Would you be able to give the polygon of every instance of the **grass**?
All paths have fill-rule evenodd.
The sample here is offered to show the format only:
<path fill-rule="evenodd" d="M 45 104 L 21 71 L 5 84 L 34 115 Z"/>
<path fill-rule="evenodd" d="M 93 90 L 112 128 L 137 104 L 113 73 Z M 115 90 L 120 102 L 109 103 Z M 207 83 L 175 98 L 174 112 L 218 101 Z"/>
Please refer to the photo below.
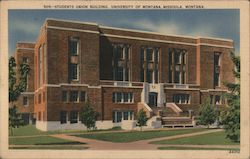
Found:
<path fill-rule="evenodd" d="M 23 149 L 21 150 L 26 149 L 36 150 L 34 149 L 42 150 L 81 150 L 88 149 L 88 147 L 78 146 L 70 146 L 66 145 L 68 146 L 61 146 L 45 147 L 41 147 L 37 146 L 35 147 L 31 147 L 25 146 L 27 147 L 23 146 L 25 147 L 10 147 L 10 149 Z"/>
<path fill-rule="evenodd" d="M 218 132 L 206 134 L 189 137 L 175 139 L 169 140 L 165 140 L 153 142 L 151 143 L 156 144 L 171 144 L 186 145 L 184 144 L 193 145 L 236 145 L 240 144 L 238 142 L 234 142 L 226 138 L 226 134 L 223 130 L 222 132 Z"/>
<path fill-rule="evenodd" d="M 20 138 L 9 138 L 9 144 L 12 145 L 70 145 L 83 144 L 85 143 L 75 142 L 74 142 L 67 140 L 57 138 L 48 136 L 41 136 L 39 137 Z"/>
<path fill-rule="evenodd" d="M 76 133 L 87 133 L 91 132 L 106 131 L 117 131 L 122 130 L 121 127 L 114 127 L 110 129 L 102 130 L 94 130 L 90 131 L 82 130 L 64 130 L 48 131 L 43 131 L 36 129 L 37 128 L 33 125 L 25 125 L 27 126 L 23 126 L 18 128 L 14 128 L 13 131 L 13 135 L 10 134 L 10 130 L 9 132 L 9 136 L 11 137 L 18 136 L 27 136 L 42 135 L 59 134 L 65 133 L 63 134 Z"/>
<path fill-rule="evenodd" d="M 9 132 L 9 136 L 27 136 L 40 135 L 44 135 L 57 134 L 64 133 L 81 132 L 87 132 L 84 130 L 64 130 L 48 131 L 43 131 L 36 129 L 35 125 L 25 125 L 27 126 L 23 126 L 18 128 L 14 128 L 13 131 L 13 135 L 10 134 L 10 130 Z"/>
<path fill-rule="evenodd" d="M 74 136 L 86 138 L 101 140 L 105 141 L 116 142 L 131 142 L 141 140 L 150 139 L 154 138 L 170 136 L 182 134 L 197 132 L 204 131 L 208 129 L 177 129 L 179 130 L 174 129 L 172 130 L 166 130 L 148 131 L 136 131 L 126 132 L 108 133 L 92 134 L 88 134 L 74 135 Z"/>
<path fill-rule="evenodd" d="M 196 147 L 198 148 L 192 147 L 176 147 L 172 146 L 174 147 L 160 147 L 157 149 L 162 150 L 231 150 L 238 151 L 241 149 L 237 148 L 206 148 Z"/>

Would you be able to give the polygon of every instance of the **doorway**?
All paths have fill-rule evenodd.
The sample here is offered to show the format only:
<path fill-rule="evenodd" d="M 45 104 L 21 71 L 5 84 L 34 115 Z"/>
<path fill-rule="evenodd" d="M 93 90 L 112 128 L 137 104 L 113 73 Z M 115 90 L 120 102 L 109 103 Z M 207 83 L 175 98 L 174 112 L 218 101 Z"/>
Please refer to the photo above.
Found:
<path fill-rule="evenodd" d="M 158 93 L 152 92 L 150 92 L 149 95 L 149 106 L 152 107 L 157 107 L 157 99 Z"/>

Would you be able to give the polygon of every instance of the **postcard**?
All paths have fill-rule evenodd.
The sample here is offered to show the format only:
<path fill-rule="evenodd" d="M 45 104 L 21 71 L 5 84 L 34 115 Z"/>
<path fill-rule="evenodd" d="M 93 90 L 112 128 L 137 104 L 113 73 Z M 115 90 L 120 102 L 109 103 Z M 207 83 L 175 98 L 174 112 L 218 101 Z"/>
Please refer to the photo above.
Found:
<path fill-rule="evenodd" d="M 1 80 L 0 112 L 1 130 L 1 140 L 0 158 L 166 158 L 249 158 L 249 59 L 249 1 L 122 1 L 13 1 L 1 1 L 1 52 L 0 56 Z"/>

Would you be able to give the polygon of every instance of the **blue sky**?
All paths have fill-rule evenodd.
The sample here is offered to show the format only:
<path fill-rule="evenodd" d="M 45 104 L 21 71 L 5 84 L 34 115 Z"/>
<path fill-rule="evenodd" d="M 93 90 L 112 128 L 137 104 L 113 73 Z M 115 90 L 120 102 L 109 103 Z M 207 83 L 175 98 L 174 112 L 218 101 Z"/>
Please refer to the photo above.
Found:
<path fill-rule="evenodd" d="M 233 9 L 216 10 L 214 9 L 205 9 L 201 10 L 9 10 L 9 55 L 13 54 L 17 42 L 20 41 L 32 42 L 36 41 L 41 25 L 43 24 L 46 18 L 55 18 L 69 20 L 75 20 L 89 22 L 94 22 L 103 25 L 131 29 L 136 29 L 148 31 L 152 31 L 167 34 L 171 34 L 193 36 L 202 36 L 220 38 L 225 38 L 234 40 L 236 51 L 236 53 L 239 53 L 239 26 L 239 10 Z"/>

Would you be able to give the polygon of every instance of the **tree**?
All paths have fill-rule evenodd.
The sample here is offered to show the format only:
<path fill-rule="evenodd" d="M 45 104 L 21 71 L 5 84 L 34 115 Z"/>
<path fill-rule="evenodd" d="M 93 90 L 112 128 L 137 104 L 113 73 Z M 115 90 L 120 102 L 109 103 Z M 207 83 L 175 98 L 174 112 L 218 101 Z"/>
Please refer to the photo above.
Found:
<path fill-rule="evenodd" d="M 145 127 L 148 119 L 146 115 L 146 112 L 142 109 L 140 109 L 137 115 L 137 126 L 139 126 L 141 131 L 142 131 L 142 128 L 144 125 Z"/>
<path fill-rule="evenodd" d="M 13 129 L 11 128 L 15 128 L 21 126 L 25 125 L 24 124 L 24 121 L 23 121 L 20 113 L 18 113 L 18 110 L 16 106 L 14 104 L 14 106 L 9 108 L 9 126 L 11 133 L 12 136 L 13 134 Z"/>
<path fill-rule="evenodd" d="M 215 108 L 215 106 L 214 108 L 211 104 L 210 106 L 210 101 L 208 97 L 203 104 L 201 106 L 199 111 L 198 122 L 203 125 L 207 125 L 209 129 L 209 125 L 214 123 L 215 122 L 217 118 L 217 114 Z"/>
<path fill-rule="evenodd" d="M 87 127 L 87 131 L 88 130 L 92 128 L 95 128 L 95 125 L 98 114 L 95 112 L 92 106 L 88 101 L 81 109 L 80 114 L 80 121 Z"/>
<path fill-rule="evenodd" d="M 23 119 L 22 121 L 21 116 L 18 112 L 16 105 L 14 105 L 14 102 L 17 101 L 18 97 L 22 94 L 21 93 L 25 91 L 27 86 L 27 77 L 30 70 L 29 65 L 25 63 L 21 64 L 20 65 L 19 70 L 18 68 L 19 74 L 20 74 L 18 84 L 17 81 L 16 74 L 17 66 L 14 57 L 10 57 L 9 60 L 9 105 L 10 103 L 9 110 L 9 127 L 11 130 L 11 134 L 13 134 L 12 128 L 13 128 L 24 125 L 23 124 Z"/>
<path fill-rule="evenodd" d="M 229 90 L 231 92 L 226 94 L 228 108 L 223 112 L 221 116 L 222 120 L 223 121 L 221 121 L 223 125 L 227 135 L 226 137 L 232 140 L 232 141 L 239 142 L 240 138 L 240 82 L 239 84 L 240 78 L 240 57 L 235 55 L 232 51 L 231 56 L 231 58 L 235 66 L 235 70 L 234 68 L 233 71 L 234 75 L 237 80 L 237 82 L 235 83 L 225 83 L 225 85 Z"/>

